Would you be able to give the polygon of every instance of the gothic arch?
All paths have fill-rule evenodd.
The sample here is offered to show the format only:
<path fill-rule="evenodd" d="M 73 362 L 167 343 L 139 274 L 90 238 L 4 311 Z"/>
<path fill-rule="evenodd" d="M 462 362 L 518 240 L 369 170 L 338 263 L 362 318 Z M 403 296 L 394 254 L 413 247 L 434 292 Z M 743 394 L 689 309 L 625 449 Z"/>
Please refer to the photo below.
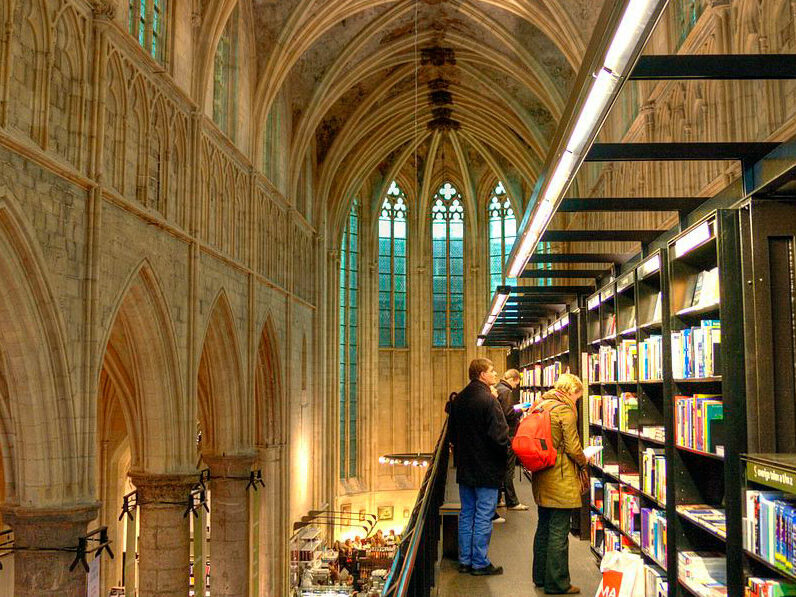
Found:
<path fill-rule="evenodd" d="M 161 286 L 149 262 L 145 258 L 131 274 L 119 299 L 102 345 L 104 352 L 100 374 L 99 389 L 108 388 L 102 375 L 106 375 L 113 384 L 113 392 L 110 396 L 101 392 L 98 412 L 101 416 L 108 411 L 103 401 L 113 397 L 119 400 L 131 446 L 131 467 L 133 471 L 152 472 L 182 472 L 191 464 L 189 431 L 173 323 Z"/>
<path fill-rule="evenodd" d="M 218 293 L 211 310 L 204 336 L 198 370 L 198 411 L 202 434 L 202 453 L 207 454 L 235 454 L 250 447 L 247 411 L 243 402 L 244 387 L 240 351 L 234 316 L 226 292 L 222 289 Z"/>
<path fill-rule="evenodd" d="M 254 389 L 255 405 L 255 444 L 262 448 L 283 444 L 286 439 L 286 411 L 284 407 L 281 368 L 276 334 L 272 318 L 269 313 L 266 319 L 259 337 L 254 377 L 255 383 Z"/>
<path fill-rule="evenodd" d="M 127 96 L 124 84 L 125 78 L 120 56 L 117 52 L 113 52 L 108 59 L 106 69 L 105 112 L 103 151 L 103 170 L 104 182 L 114 188 L 121 194 L 124 190 L 124 175 L 125 121 L 127 110 Z"/>
<path fill-rule="evenodd" d="M 44 259 L 27 228 L 24 217 L 4 189 L 0 190 L 0 275 L 4 282 L 0 286 L 0 348 L 4 357 L 2 363 L 7 399 L 0 400 L 0 427 L 3 433 L 1 449 L 5 467 L 6 501 L 24 506 L 44 506 L 65 503 L 82 496 L 83 487 L 79 486 L 80 472 L 85 455 L 80 452 L 76 440 L 77 433 L 69 368 L 66 357 L 63 325 L 46 274 Z"/>

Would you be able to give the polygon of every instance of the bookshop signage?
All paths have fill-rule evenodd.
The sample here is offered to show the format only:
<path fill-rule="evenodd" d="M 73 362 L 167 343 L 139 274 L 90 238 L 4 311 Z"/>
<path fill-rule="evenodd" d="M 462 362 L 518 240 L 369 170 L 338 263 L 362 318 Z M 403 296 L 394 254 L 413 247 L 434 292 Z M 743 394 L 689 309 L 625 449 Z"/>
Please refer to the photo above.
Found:
<path fill-rule="evenodd" d="M 785 470 L 753 462 L 747 462 L 747 480 L 762 484 L 790 493 L 796 493 L 796 475 Z"/>

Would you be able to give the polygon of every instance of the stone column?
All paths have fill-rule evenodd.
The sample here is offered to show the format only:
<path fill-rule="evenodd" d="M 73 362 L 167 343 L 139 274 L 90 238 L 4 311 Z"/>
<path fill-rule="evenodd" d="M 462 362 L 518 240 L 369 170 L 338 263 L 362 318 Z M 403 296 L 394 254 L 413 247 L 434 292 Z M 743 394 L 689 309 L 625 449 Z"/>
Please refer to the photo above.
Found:
<path fill-rule="evenodd" d="M 247 488 L 250 471 L 255 459 L 253 454 L 222 456 L 203 456 L 204 461 L 210 468 L 211 515 L 210 546 L 210 586 L 213 597 L 248 597 L 249 593 L 250 524 L 249 499 Z"/>
<path fill-rule="evenodd" d="M 179 475 L 130 473 L 130 477 L 137 491 L 140 522 L 138 543 L 139 561 L 139 597 L 186 597 L 189 588 L 190 549 L 189 520 L 184 516 L 188 503 L 189 492 L 198 481 L 198 475 Z"/>
<path fill-rule="evenodd" d="M 84 597 L 86 593 L 86 572 L 80 564 L 71 572 L 69 568 L 75 557 L 75 552 L 61 551 L 65 548 L 76 548 L 80 537 L 86 534 L 88 522 L 96 518 L 98 509 L 96 504 L 66 508 L 38 509 L 9 506 L 3 506 L 3 520 L 13 529 L 15 541 L 14 568 L 15 572 L 14 593 L 15 597 Z"/>

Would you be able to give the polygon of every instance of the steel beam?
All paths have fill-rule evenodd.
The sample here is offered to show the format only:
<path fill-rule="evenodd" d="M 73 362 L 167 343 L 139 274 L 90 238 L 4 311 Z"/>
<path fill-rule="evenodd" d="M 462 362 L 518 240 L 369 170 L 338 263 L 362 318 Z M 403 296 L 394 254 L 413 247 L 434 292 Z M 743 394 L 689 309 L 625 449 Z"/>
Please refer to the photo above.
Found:
<path fill-rule="evenodd" d="M 675 211 L 688 212 L 692 211 L 710 198 L 704 197 L 613 197 L 609 198 L 565 198 L 556 210 L 563 213 L 582 212 L 596 212 L 600 211 L 607 212 L 638 211 Z"/>
<path fill-rule="evenodd" d="M 634 255 L 631 253 L 626 255 L 609 253 L 535 253 L 530 257 L 529 264 L 542 263 L 548 263 L 552 264 L 559 263 L 597 263 L 620 264 L 629 260 Z"/>
<path fill-rule="evenodd" d="M 531 293 L 535 295 L 562 294 L 571 294 L 580 292 L 585 288 L 587 292 L 590 287 L 566 285 L 544 286 L 512 286 L 511 291 L 510 300 L 520 295 Z"/>
<path fill-rule="evenodd" d="M 796 79 L 796 54 L 723 54 L 719 55 L 699 54 L 689 54 L 687 55 L 649 55 L 641 56 L 629 77 L 630 80 L 643 80 L 647 81 L 670 80 L 784 80 Z"/>
<path fill-rule="evenodd" d="M 584 158 L 586 162 L 633 161 L 693 161 L 738 160 L 748 163 L 756 162 L 776 148 L 780 144 L 767 142 L 725 143 L 696 142 L 692 143 L 595 143 Z"/>
<path fill-rule="evenodd" d="M 650 243 L 666 231 L 658 230 L 613 230 L 592 229 L 588 230 L 547 230 L 542 234 L 541 241 L 546 242 L 633 242 Z"/>
<path fill-rule="evenodd" d="M 519 276 L 522 278 L 554 278 L 558 279 L 563 278 L 570 278 L 574 279 L 581 278 L 592 278 L 597 279 L 611 272 L 609 270 L 599 269 L 577 269 L 561 270 L 527 269 Z"/>

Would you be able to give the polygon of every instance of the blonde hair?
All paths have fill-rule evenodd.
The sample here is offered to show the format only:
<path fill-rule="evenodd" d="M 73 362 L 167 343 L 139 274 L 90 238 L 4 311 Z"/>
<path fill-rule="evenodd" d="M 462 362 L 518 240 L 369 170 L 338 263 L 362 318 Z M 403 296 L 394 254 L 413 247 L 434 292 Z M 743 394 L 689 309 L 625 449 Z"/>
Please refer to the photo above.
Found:
<path fill-rule="evenodd" d="M 559 376 L 554 385 L 554 389 L 567 393 L 570 397 L 583 392 L 583 383 L 579 377 L 570 373 L 564 373 Z"/>
<path fill-rule="evenodd" d="M 520 378 L 520 374 L 518 370 L 516 369 L 509 369 L 505 371 L 503 375 L 503 379 L 508 380 L 519 380 Z"/>

